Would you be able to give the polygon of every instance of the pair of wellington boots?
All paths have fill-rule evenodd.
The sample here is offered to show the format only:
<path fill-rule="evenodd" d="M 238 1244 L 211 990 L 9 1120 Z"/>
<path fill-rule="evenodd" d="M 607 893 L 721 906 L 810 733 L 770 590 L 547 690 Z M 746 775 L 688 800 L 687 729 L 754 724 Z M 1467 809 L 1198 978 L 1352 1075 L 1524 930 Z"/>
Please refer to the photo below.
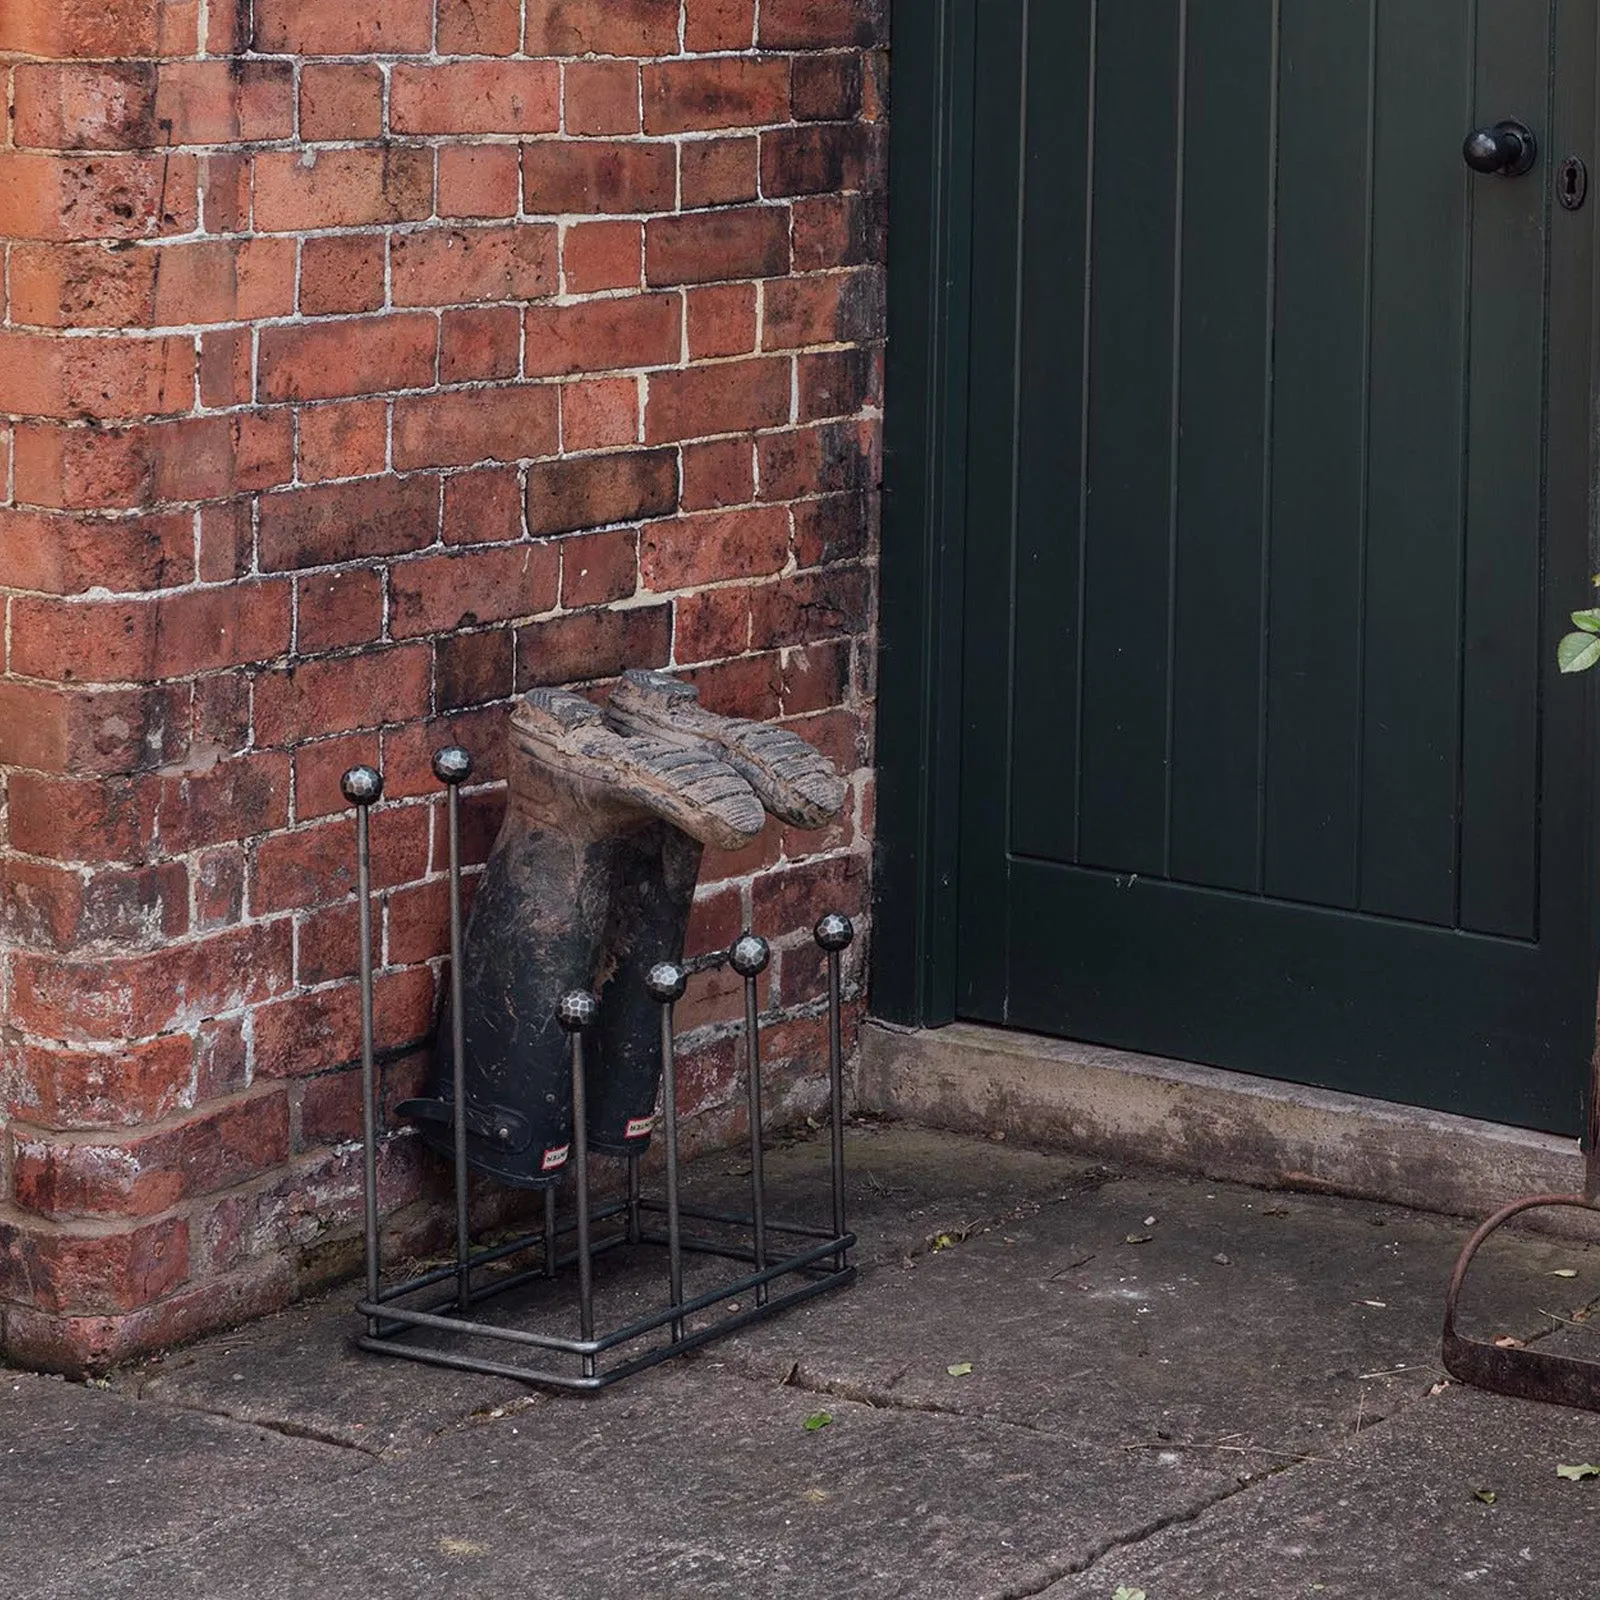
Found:
<path fill-rule="evenodd" d="M 768 811 L 796 827 L 819 828 L 838 815 L 847 787 L 829 760 L 791 732 L 748 720 L 717 716 L 700 706 L 697 689 L 660 672 L 629 671 L 604 709 L 570 692 L 534 689 L 513 710 L 508 811 L 476 894 L 464 940 L 462 979 L 468 1165 L 511 1185 L 542 1189 L 558 1180 L 572 1141 L 570 1044 L 555 1015 L 560 997 L 576 989 L 597 995 L 600 1015 L 584 1056 L 589 1148 L 618 1156 L 643 1152 L 653 1130 L 660 1077 L 660 1008 L 642 981 L 655 962 L 681 960 L 703 847 L 739 848 L 759 835 Z M 448 1006 L 439 1026 L 427 1093 L 400 1106 L 431 1147 L 454 1154 L 452 1026 Z"/>

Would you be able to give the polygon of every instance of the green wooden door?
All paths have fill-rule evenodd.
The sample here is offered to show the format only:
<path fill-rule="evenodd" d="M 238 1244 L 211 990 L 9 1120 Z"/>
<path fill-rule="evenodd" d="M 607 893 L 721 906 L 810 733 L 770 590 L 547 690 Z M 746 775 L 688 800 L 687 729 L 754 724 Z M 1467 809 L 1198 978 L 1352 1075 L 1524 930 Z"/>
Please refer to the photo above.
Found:
<path fill-rule="evenodd" d="M 1586 686 L 1553 670 L 1566 610 L 1587 604 L 1592 214 L 1557 205 L 1557 167 L 1573 153 L 1593 161 L 1595 25 L 1586 0 L 985 0 L 977 6 L 972 320 L 963 673 L 958 1012 L 967 1017 L 1549 1129 L 1573 1129 L 1595 1029 Z M 1461 159 L 1464 135 L 1509 116 L 1538 133 L 1539 164 L 1521 179 L 1475 176 Z"/>

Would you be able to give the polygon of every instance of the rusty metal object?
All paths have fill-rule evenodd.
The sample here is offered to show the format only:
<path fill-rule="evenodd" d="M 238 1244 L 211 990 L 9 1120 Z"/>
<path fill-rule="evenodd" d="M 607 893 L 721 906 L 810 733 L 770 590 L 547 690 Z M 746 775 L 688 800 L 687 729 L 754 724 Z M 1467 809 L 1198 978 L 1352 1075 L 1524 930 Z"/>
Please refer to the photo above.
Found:
<path fill-rule="evenodd" d="M 1501 1346 L 1461 1335 L 1456 1326 L 1459 1298 L 1472 1262 L 1490 1235 L 1520 1215 L 1539 1208 L 1564 1208 L 1600 1211 L 1600 1064 L 1598 1060 L 1591 1068 L 1585 1150 L 1585 1182 L 1582 1194 L 1535 1194 L 1515 1200 L 1500 1208 L 1473 1233 L 1458 1259 L 1447 1290 L 1443 1337 L 1443 1359 L 1446 1370 L 1460 1381 L 1495 1393 L 1600 1412 L 1600 1362 L 1524 1347 Z"/>
<path fill-rule="evenodd" d="M 629 673 L 606 711 L 577 694 L 535 689 L 513 711 L 509 806 L 475 900 L 464 940 L 461 1025 L 447 1005 L 425 1094 L 399 1107 L 440 1153 L 457 1154 L 455 1038 L 464 1039 L 466 1161 L 503 1182 L 539 1188 L 557 1180 L 572 1142 L 567 1043 L 552 1020 L 560 996 L 577 989 L 597 993 L 602 1021 L 586 1056 L 586 1142 L 601 1154 L 637 1154 L 650 1142 L 661 1073 L 658 1015 L 643 979 L 655 962 L 681 960 L 703 847 L 739 848 L 760 834 L 767 809 L 800 826 L 829 820 L 842 803 L 846 787 L 825 758 L 789 732 L 705 712 L 693 687 L 656 673 Z"/>

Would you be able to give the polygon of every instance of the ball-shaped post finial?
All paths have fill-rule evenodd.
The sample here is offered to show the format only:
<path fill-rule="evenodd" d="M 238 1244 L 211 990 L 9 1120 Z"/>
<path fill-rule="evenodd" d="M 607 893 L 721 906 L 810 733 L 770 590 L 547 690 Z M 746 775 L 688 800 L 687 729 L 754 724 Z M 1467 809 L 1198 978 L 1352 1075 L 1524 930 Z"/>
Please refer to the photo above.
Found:
<path fill-rule="evenodd" d="M 560 1026 L 570 1034 L 590 1029 L 598 1019 L 599 1005 L 593 994 L 582 990 L 575 990 L 564 994 L 558 1002 L 556 1014 Z"/>
<path fill-rule="evenodd" d="M 466 782 L 473 770 L 473 759 L 469 752 L 460 746 L 450 745 L 436 751 L 432 758 L 432 769 L 436 778 L 445 785 L 456 786 Z"/>
<path fill-rule="evenodd" d="M 374 767 L 362 764 L 354 767 L 345 772 L 341 780 L 341 791 L 346 801 L 358 806 L 370 806 L 380 798 L 383 790 L 383 780 L 379 771 Z"/>
<path fill-rule="evenodd" d="M 815 941 L 825 951 L 830 953 L 844 950 L 852 943 L 854 936 L 853 926 L 849 918 L 837 912 L 832 912 L 823 916 L 817 923 L 814 930 Z"/>
<path fill-rule="evenodd" d="M 645 977 L 645 986 L 651 998 L 664 1005 L 675 1002 L 683 996 L 687 986 L 687 975 L 683 967 L 675 962 L 663 961 L 652 965 Z"/>
<path fill-rule="evenodd" d="M 746 931 L 735 943 L 729 951 L 729 963 L 737 974 L 747 979 L 756 977 L 766 968 L 770 960 L 770 947 L 765 939 Z"/>

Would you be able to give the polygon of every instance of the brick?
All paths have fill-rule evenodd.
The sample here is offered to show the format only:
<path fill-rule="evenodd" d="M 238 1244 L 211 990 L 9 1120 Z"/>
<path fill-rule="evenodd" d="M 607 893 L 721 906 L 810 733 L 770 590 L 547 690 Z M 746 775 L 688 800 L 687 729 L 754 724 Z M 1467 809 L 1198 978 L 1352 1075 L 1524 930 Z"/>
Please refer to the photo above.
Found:
<path fill-rule="evenodd" d="M 195 353 L 193 337 L 61 339 L 50 335 L 0 330 L 0 412 L 63 418 L 94 416 L 111 420 L 187 412 L 193 408 L 195 388 Z"/>
<path fill-rule="evenodd" d="M 680 664 L 715 660 L 743 654 L 749 647 L 751 622 L 750 589 L 741 586 L 680 595 L 674 603 L 674 659 Z"/>
<path fill-rule="evenodd" d="M 210 234 L 230 234 L 249 229 L 252 207 L 252 158 L 241 151 L 223 150 L 209 153 L 201 157 L 198 164 L 199 196 L 202 226 Z"/>
<path fill-rule="evenodd" d="M 562 86 L 563 121 L 566 133 L 590 135 L 638 133 L 641 128 L 639 67 L 634 62 L 608 61 L 569 62 L 563 69 Z"/>
<path fill-rule="evenodd" d="M 438 152 L 438 190 L 437 209 L 441 218 L 514 218 L 520 205 L 520 157 L 517 148 L 509 145 L 443 145 Z"/>
<path fill-rule="evenodd" d="M 555 132 L 560 126 L 560 69 L 550 61 L 463 61 L 439 66 L 398 66 L 392 71 L 390 90 L 390 127 L 399 134 L 527 134 Z"/>
<path fill-rule="evenodd" d="M 193 742 L 204 751 L 235 755 L 245 751 L 251 742 L 250 684 L 240 674 L 221 674 L 196 679 L 191 698 L 191 726 Z"/>
<path fill-rule="evenodd" d="M 185 512 L 134 517 L 94 518 L 0 508 L 0 586 L 58 594 L 77 594 L 92 587 L 116 593 L 176 587 L 192 581 L 195 569 L 193 516 Z"/>
<path fill-rule="evenodd" d="M 755 136 L 726 138 L 711 138 L 683 142 L 680 147 L 680 182 L 682 207 L 686 211 L 753 201 L 759 194 L 759 141 Z"/>
<path fill-rule="evenodd" d="M 771 283 L 765 288 L 762 345 L 765 350 L 794 349 L 812 345 L 833 343 L 840 338 L 841 296 L 851 278 L 841 273 L 821 276 L 793 278 Z"/>
<path fill-rule="evenodd" d="M 748 49 L 754 44 L 756 0 L 685 0 L 685 48 L 692 52 Z"/>
<path fill-rule="evenodd" d="M 682 507 L 688 511 L 747 504 L 755 499 L 755 449 L 750 439 L 728 439 L 687 445 L 682 452 Z"/>
<path fill-rule="evenodd" d="M 506 627 L 489 630 L 454 634 L 438 639 L 435 644 L 435 691 L 438 710 L 449 711 L 505 699 L 512 692 L 514 653 L 512 631 Z"/>
<path fill-rule="evenodd" d="M 788 359 L 766 357 L 659 373 L 652 376 L 646 410 L 646 438 L 651 444 L 776 426 L 789 419 L 791 373 Z"/>
<path fill-rule="evenodd" d="M 142 141 L 150 146 L 268 142 L 290 138 L 294 132 L 295 96 L 293 65 L 286 61 L 214 61 L 165 62 L 156 69 L 152 125 Z"/>
<path fill-rule="evenodd" d="M 511 55 L 517 52 L 521 37 L 521 0 L 439 0 L 437 22 L 437 49 L 443 55 Z"/>
<path fill-rule="evenodd" d="M 523 530 L 523 495 L 519 473 L 514 469 L 493 468 L 454 474 L 445 480 L 443 520 L 443 538 L 447 545 L 503 542 L 521 537 Z"/>
<path fill-rule="evenodd" d="M 252 334 L 250 328 L 227 328 L 208 331 L 200 336 L 197 370 L 197 384 L 200 406 L 208 408 L 227 408 L 249 404 L 253 397 L 253 367 Z M 187 410 L 193 402 L 191 393 L 189 404 L 170 408 Z M 191 347 L 188 353 L 191 360 L 193 340 L 185 342 Z"/>
<path fill-rule="evenodd" d="M 198 933 L 210 932 L 237 925 L 243 919 L 245 875 L 244 851 L 240 846 L 226 846 L 206 853 L 197 859 L 193 873 L 194 931 Z"/>
<path fill-rule="evenodd" d="M 342 795 L 341 782 L 344 773 L 358 764 L 379 765 L 379 737 L 374 731 L 319 739 L 300 745 L 292 754 L 295 822 L 302 823 L 348 812 L 350 803 Z M 304 927 L 302 919 L 297 936 L 297 982 L 311 981 L 300 976 Z M 295 836 L 303 841 L 312 836 L 301 834 Z M 416 819 L 408 817 L 408 825 L 414 827 Z M 354 919 L 349 922 L 353 940 Z"/>
<path fill-rule="evenodd" d="M 295 979 L 297 986 L 308 987 L 357 976 L 359 962 L 358 945 L 359 938 L 356 910 L 354 903 L 347 902 L 336 906 L 317 909 L 297 918 Z M 333 740 L 325 743 L 337 746 L 347 741 Z M 338 802 L 341 807 L 346 804 L 341 797 Z M 320 744 L 307 749 L 321 749 Z"/>
<path fill-rule="evenodd" d="M 192 55 L 198 46 L 193 13 L 163 0 L 10 0 L 0 14 L 0 50 L 56 58 L 100 58 L 120 56 Z"/>
<path fill-rule="evenodd" d="M 758 45 L 764 49 L 811 49 L 869 47 L 888 42 L 888 0 L 762 0 L 759 20 Z"/>
<path fill-rule="evenodd" d="M 287 585 L 280 582 L 255 583 L 184 591 L 152 600 L 62 600 L 19 597 L 12 601 L 12 670 L 31 677 L 80 682 L 143 682 L 273 659 L 288 649 L 292 609 Z"/>
<path fill-rule="evenodd" d="M 264 1079 L 302 1077 L 344 1066 L 359 1058 L 360 1044 L 358 999 L 355 983 L 346 983 L 261 1007 L 256 1016 L 256 1055 L 258 1076 Z M 431 1030 L 434 999 L 433 974 L 426 966 L 378 974 L 374 994 L 375 1045 L 385 1052 L 422 1042 Z"/>
<path fill-rule="evenodd" d="M 148 948 L 189 931 L 189 874 L 184 864 L 169 862 L 145 868 L 102 870 L 85 879 L 69 867 L 12 859 L 0 888 L 0 930 L 14 947 L 64 952 Z"/>
<path fill-rule="evenodd" d="M 129 1126 L 163 1118 L 190 1103 L 194 1073 L 194 1039 L 186 1034 L 175 1034 L 139 1044 L 120 1044 L 112 1050 L 73 1049 L 19 1041 L 9 1055 L 0 1055 L 0 1107 L 9 1115 L 39 1128 L 60 1131 Z"/>
<path fill-rule="evenodd" d="M 426 646 L 409 644 L 350 658 L 321 658 L 286 672 L 267 674 L 257 682 L 255 701 L 257 739 L 264 745 L 291 744 L 307 738 L 408 721 L 427 709 L 430 659 Z"/>
<path fill-rule="evenodd" d="M 886 215 L 882 195 L 848 194 L 797 198 L 793 208 L 793 267 L 797 273 L 881 262 L 885 247 Z"/>
<path fill-rule="evenodd" d="M 511 461 L 555 454 L 559 446 L 559 402 L 556 389 L 549 385 L 499 386 L 491 399 L 479 391 L 461 391 L 403 398 L 395 403 L 393 430 L 394 462 L 399 471 L 421 466 L 465 466 L 490 460 Z"/>
<path fill-rule="evenodd" d="M 634 213 L 671 210 L 676 202 L 676 153 L 671 143 L 655 144 L 601 140 L 548 140 L 522 146 L 524 208 L 529 214 L 568 215 Z"/>
<path fill-rule="evenodd" d="M 789 217 L 785 208 L 763 206 L 650 219 L 646 226 L 646 280 L 654 286 L 777 276 L 790 270 Z"/>
<path fill-rule="evenodd" d="M 358 568 L 310 574 L 297 579 L 297 649 L 302 655 L 373 641 L 381 636 L 384 608 L 384 589 L 381 574 L 370 569 Z"/>
<path fill-rule="evenodd" d="M 390 964 L 402 966 L 414 965 L 446 953 L 449 947 L 449 901 L 447 880 L 439 880 L 396 890 L 387 897 L 385 921 L 386 951 Z"/>
<path fill-rule="evenodd" d="M 639 534 L 634 528 L 620 528 L 567 538 L 560 541 L 561 561 L 561 604 L 566 610 L 605 604 L 630 597 L 639 585 Z"/>
<path fill-rule="evenodd" d="M 438 525 L 438 480 L 426 476 L 295 490 L 262 498 L 260 509 L 260 557 L 263 570 L 276 571 L 329 564 L 418 549 L 435 541 Z"/>
<path fill-rule="evenodd" d="M 646 134 L 657 135 L 726 128 L 747 128 L 786 122 L 789 116 L 789 69 L 787 61 L 740 56 L 652 63 L 643 70 L 644 125 Z"/>
<path fill-rule="evenodd" d="M 730 579 L 778 574 L 789 560 L 789 513 L 775 506 L 745 510 L 703 514 L 650 524 L 642 533 L 639 570 L 646 586 L 657 593 Z"/>
<path fill-rule="evenodd" d="M 162 847 L 179 853 L 247 838 L 283 826 L 288 819 L 289 763 L 277 753 L 251 752 L 190 773 L 168 774 L 162 778 L 157 807 Z"/>
<path fill-rule="evenodd" d="M 869 622 L 871 590 L 868 576 L 860 567 L 844 567 L 797 574 L 751 592 L 752 625 L 751 642 L 754 649 L 782 648 L 842 634 L 863 632 Z"/>
<path fill-rule="evenodd" d="M 386 241 L 381 234 L 308 238 L 301 245 L 300 309 L 303 315 L 316 316 L 370 312 L 383 308 L 386 297 Z"/>
<path fill-rule="evenodd" d="M 14 471 L 17 498 L 27 504 L 64 509 L 123 508 L 136 510 L 164 502 L 223 498 L 287 481 L 293 470 L 292 422 L 286 414 L 235 414 L 139 425 L 121 430 L 68 428 L 49 423 L 25 424 L 15 431 Z"/>
<path fill-rule="evenodd" d="M 294 307 L 295 249 L 294 240 L 248 239 L 165 245 L 140 244 L 118 251 L 99 244 L 14 244 L 11 255 L 12 313 L 15 321 L 43 326 L 112 327 L 192 325 L 286 315 Z"/>
<path fill-rule="evenodd" d="M 433 0 L 345 0 L 333 7 L 321 0 L 254 0 L 255 48 L 263 52 L 314 55 L 389 54 L 427 52 L 432 42 Z"/>
<path fill-rule="evenodd" d="M 356 870 L 348 820 L 341 817 L 265 837 L 256 848 L 251 901 L 257 913 L 308 909 L 345 899 L 356 890 Z M 372 829 L 372 883 L 380 890 L 422 876 L 427 868 L 429 820 L 427 807 L 413 805 L 387 808 L 382 829 Z M 352 764 L 347 751 L 339 766 Z M 326 777 L 337 782 L 331 766 Z"/>
<path fill-rule="evenodd" d="M 844 493 L 796 503 L 793 508 L 795 560 L 800 568 L 823 566 L 860 558 L 865 553 L 872 524 L 872 509 L 867 495 L 860 493 Z"/>
<path fill-rule="evenodd" d="M 656 294 L 559 306 L 530 306 L 524 316 L 524 372 L 533 377 L 676 365 L 681 353 L 682 304 L 678 294 Z"/>
<path fill-rule="evenodd" d="M 198 169 L 193 155 L 165 152 L 63 156 L 0 149 L 0 235 L 43 240 L 130 240 L 190 232 L 197 224 Z"/>
<path fill-rule="evenodd" d="M 290 952 L 287 926 L 281 922 L 238 929 L 146 954 L 84 961 L 23 953 L 13 956 L 13 1020 L 31 1033 L 70 1043 L 150 1038 L 160 1033 L 190 1028 L 206 1018 L 261 1001 L 287 985 Z"/>
<path fill-rule="evenodd" d="M 799 121 L 849 121 L 861 113 L 863 101 L 863 63 L 860 54 L 846 53 L 798 56 L 793 62 L 791 90 L 794 116 Z"/>
<path fill-rule="evenodd" d="M 203 582 L 224 582 L 241 577 L 252 568 L 254 556 L 253 509 L 248 499 L 205 507 L 199 513 L 200 537 L 196 565 Z"/>
<path fill-rule="evenodd" d="M 878 401 L 877 352 L 868 348 L 857 347 L 844 350 L 800 354 L 797 363 L 796 385 L 798 421 L 809 421 L 850 415 Z"/>
<path fill-rule="evenodd" d="M 298 477 L 306 483 L 378 474 L 385 470 L 387 450 L 388 408 L 383 400 L 360 400 L 351 402 L 317 405 L 300 410 L 298 421 Z"/>
<path fill-rule="evenodd" d="M 557 286 L 557 236 L 554 227 L 540 226 L 448 228 L 395 236 L 391 249 L 393 292 L 397 306 L 435 306 L 487 301 L 527 300 L 555 294 Z"/>
<path fill-rule="evenodd" d="M 673 450 L 655 450 L 577 458 L 542 464 L 529 469 L 527 491 L 527 518 L 530 531 L 537 535 L 564 533 L 670 514 L 677 508 L 677 460 Z"/>
<path fill-rule="evenodd" d="M 53 150 L 139 148 L 157 145 L 155 112 L 157 69 L 154 62 L 88 64 L 18 63 L 13 76 L 12 138 L 17 147 Z"/>
<path fill-rule="evenodd" d="M 768 131 L 761 135 L 762 192 L 769 197 L 787 197 L 808 194 L 830 194 L 881 186 L 882 145 L 878 130 L 869 124 L 856 122 L 807 124 Z"/>
<path fill-rule="evenodd" d="M 433 158 L 430 150 L 398 146 L 379 149 L 330 149 L 295 152 L 265 152 L 255 157 L 255 223 L 262 232 L 291 232 L 309 229 L 387 224 L 425 219 L 433 209 Z"/>
<path fill-rule="evenodd" d="M 49 1313 L 123 1311 L 158 1299 L 186 1280 L 189 1270 L 189 1240 L 187 1220 L 170 1217 L 139 1227 L 77 1235 L 64 1230 L 22 1226 L 0 1221 L 0 1294 Z"/>
<path fill-rule="evenodd" d="M 624 377 L 561 384 L 562 444 L 564 452 L 571 453 L 610 448 L 638 442 L 640 435 L 641 397 L 639 379 Z"/>
<path fill-rule="evenodd" d="M 614 677 L 629 667 L 655 667 L 667 665 L 671 648 L 671 605 L 661 605 L 617 610 L 593 610 L 569 613 L 517 629 L 517 681 L 519 688 L 541 685 L 559 685 Z"/>
<path fill-rule="evenodd" d="M 586 55 L 648 56 L 675 53 L 678 45 L 679 0 L 609 0 L 603 5 L 594 5 L 591 0 L 525 0 L 526 22 L 525 51 L 531 55 L 571 56 Z"/>
<path fill-rule="evenodd" d="M 536 615 L 555 607 L 558 589 L 558 554 L 552 545 L 520 544 L 491 546 L 397 563 L 390 570 L 390 632 L 397 639 Z"/>
<path fill-rule="evenodd" d="M 8 814 L 10 843 L 17 850 L 62 861 L 102 862 L 143 860 L 154 844 L 157 814 L 157 791 L 150 780 L 115 779 L 103 781 L 46 776 L 37 772 L 12 772 L 8 782 Z"/>
<path fill-rule="evenodd" d="M 875 488 L 881 480 L 880 435 L 875 426 L 850 422 L 832 422 L 764 437 L 758 444 L 760 496 L 767 500 L 795 499 L 816 494 Z"/>
<path fill-rule="evenodd" d="M 398 314 L 320 324 L 266 328 L 260 333 L 258 364 L 260 389 L 264 398 L 281 401 L 360 396 L 432 385 L 436 368 L 437 322 L 432 316 Z"/>
<path fill-rule="evenodd" d="M 699 689 L 703 704 L 716 712 L 762 720 L 772 720 L 778 716 L 780 707 L 779 691 L 781 680 L 780 655 L 770 652 L 763 655 L 742 657 L 696 669 L 686 676 Z"/>
<path fill-rule="evenodd" d="M 754 284 L 719 284 L 690 290 L 686 296 L 686 326 L 689 358 L 693 360 L 749 354 L 756 348 L 757 330 L 756 289 Z"/>
<path fill-rule="evenodd" d="M 304 142 L 374 140 L 383 133 L 383 76 L 377 65 L 370 63 L 326 64 L 306 63 L 301 70 L 299 101 L 300 137 Z"/>
<path fill-rule="evenodd" d="M 631 221 L 571 224 L 564 230 L 562 246 L 562 268 L 566 293 L 582 295 L 611 289 L 638 289 L 642 284 L 643 232 L 641 224 Z"/>
<path fill-rule="evenodd" d="M 440 384 L 516 378 L 521 352 L 521 316 L 515 306 L 492 306 L 445 311 L 441 318 L 440 351 Z"/>
<path fill-rule="evenodd" d="M 165 1211 L 185 1200 L 244 1182 L 282 1164 L 289 1156 L 289 1109 L 286 1091 L 276 1086 L 247 1093 L 216 1106 L 190 1113 L 167 1126 L 112 1138 L 92 1134 L 25 1135 L 16 1141 L 13 1177 L 17 1205 L 56 1221 L 88 1216 L 143 1218 Z"/>

